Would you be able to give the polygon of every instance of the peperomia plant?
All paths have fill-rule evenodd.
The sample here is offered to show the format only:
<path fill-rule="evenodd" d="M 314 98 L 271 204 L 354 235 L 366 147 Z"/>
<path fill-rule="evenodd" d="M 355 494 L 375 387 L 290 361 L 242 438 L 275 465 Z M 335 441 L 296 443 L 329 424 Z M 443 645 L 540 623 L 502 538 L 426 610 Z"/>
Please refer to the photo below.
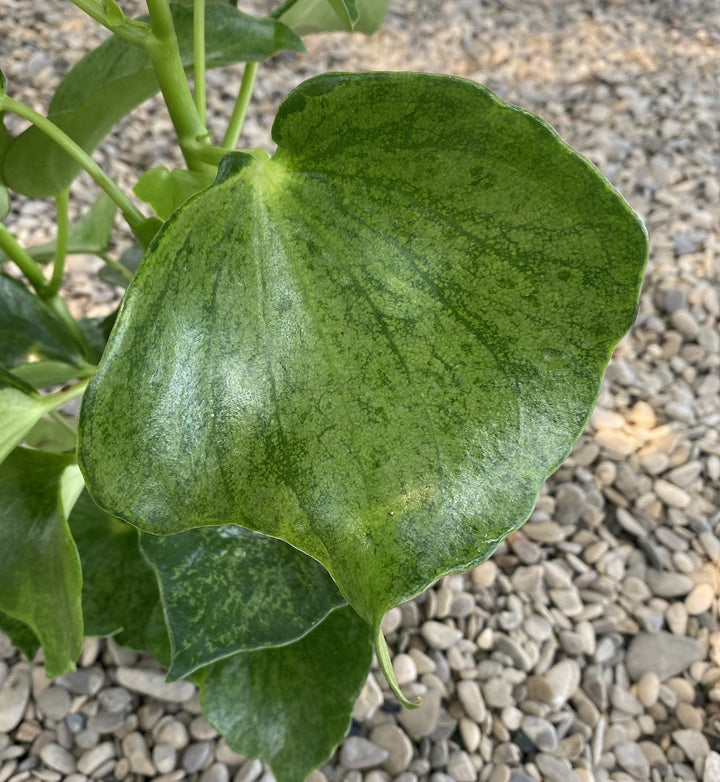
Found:
<path fill-rule="evenodd" d="M 57 200 L 57 239 L 26 249 L 0 224 L 0 258 L 10 266 L 0 277 L 0 626 L 29 657 L 42 645 L 49 676 L 72 669 L 85 632 L 159 655 L 171 678 L 188 677 L 200 686 L 204 714 L 237 751 L 267 760 L 280 782 L 299 782 L 329 757 L 348 729 L 353 702 L 366 678 L 374 646 L 380 666 L 403 704 L 380 626 L 388 609 L 417 595 L 438 578 L 481 563 L 530 513 L 543 481 L 563 461 L 587 421 L 612 350 L 632 323 L 648 246 L 642 224 L 602 176 L 537 117 L 502 102 L 483 87 L 458 78 L 404 73 L 327 74 L 302 83 L 282 102 L 271 133 L 277 151 L 235 151 L 259 63 L 281 50 L 303 51 L 302 34 L 335 29 L 374 31 L 386 13 L 383 0 L 288 0 L 266 18 L 253 18 L 226 2 L 147 0 L 147 16 L 131 21 L 113 0 L 72 0 L 113 34 L 64 76 L 44 117 L 0 90 L 0 113 L 14 112 L 32 124 L 15 138 L 0 124 L 0 207 L 5 218 L 11 192 Z M 173 123 L 186 168 L 152 168 L 139 176 L 133 201 L 89 155 L 122 116 L 160 90 Z M 115 281 L 130 282 L 117 319 L 74 321 L 60 295 L 65 257 L 80 251 L 104 258 Z M 208 133 L 205 112 L 205 68 L 247 62 L 232 117 L 221 141 Z M 104 191 L 78 223 L 68 225 L 68 188 L 85 169 Z M 117 208 L 131 229 L 137 244 L 117 259 L 107 251 Z M 79 424 L 62 412 L 63 404 L 83 394 Z"/>

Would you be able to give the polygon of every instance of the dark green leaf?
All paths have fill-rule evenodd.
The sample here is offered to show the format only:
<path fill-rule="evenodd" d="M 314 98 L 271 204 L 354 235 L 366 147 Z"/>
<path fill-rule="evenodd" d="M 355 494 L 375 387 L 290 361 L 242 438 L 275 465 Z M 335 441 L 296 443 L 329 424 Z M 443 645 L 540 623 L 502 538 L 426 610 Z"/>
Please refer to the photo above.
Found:
<path fill-rule="evenodd" d="M 27 383 L 37 388 L 46 388 L 50 386 L 63 385 L 74 379 L 78 379 L 79 373 L 77 368 L 64 362 L 52 360 L 42 360 L 23 364 L 13 367 L 13 374 Z M 89 372 L 82 372 L 85 377 Z"/>
<path fill-rule="evenodd" d="M 53 312 L 21 282 L 5 274 L 0 273 L 0 364 L 10 369 L 23 364 L 56 361 L 76 368 L 73 376 L 77 376 L 77 369 L 88 366 L 82 349 L 63 320 Z"/>
<path fill-rule="evenodd" d="M 166 220 L 172 212 L 189 198 L 212 184 L 214 176 L 199 172 L 189 171 L 181 169 L 169 170 L 165 167 L 157 167 L 144 172 L 133 189 L 136 196 L 149 205 L 162 220 Z"/>
<path fill-rule="evenodd" d="M 138 532 L 135 528 L 105 514 L 84 491 L 73 509 L 70 519 L 70 528 L 79 552 L 83 575 L 82 603 L 86 635 L 113 636 L 121 645 L 138 650 L 148 650 L 147 629 L 154 607 L 159 603 L 159 592 L 153 571 L 142 556 L 139 549 Z"/>
<path fill-rule="evenodd" d="M 300 36 L 320 32 L 350 30 L 367 34 L 372 34 L 380 28 L 387 12 L 388 0 L 299 0 L 278 17 L 278 18 Z"/>
<path fill-rule="evenodd" d="M 13 645 L 26 656 L 29 660 L 33 660 L 40 647 L 40 643 L 37 637 L 27 625 L 0 611 L 0 631 L 4 632 L 10 639 Z"/>
<path fill-rule="evenodd" d="M 142 551 L 157 573 L 173 651 L 169 677 L 180 678 L 198 668 L 237 652 L 286 644 L 306 634 L 332 610 L 345 603 L 332 580 L 321 565 L 285 543 L 230 525 L 195 530 L 169 536 L 142 535 L 141 540 Z"/>
<path fill-rule="evenodd" d="M 314 630 L 300 640 L 283 647 L 237 654 L 200 672 L 199 680 L 203 713 L 235 751 L 251 757 L 260 757 L 269 764 L 279 782 L 303 782 L 311 771 L 327 760 L 348 731 L 353 705 L 366 679 L 372 651 L 370 628 L 347 606 L 334 611 Z"/>
<path fill-rule="evenodd" d="M 117 210 L 117 206 L 105 193 L 101 193 L 84 216 L 70 227 L 68 234 L 67 254 L 99 254 L 105 251 L 109 244 Z M 53 260 L 56 245 L 55 240 L 27 248 L 28 254 L 41 264 Z M 6 261 L 9 257 L 0 249 L 0 263 Z"/>
<path fill-rule="evenodd" d="M 133 245 L 124 252 L 120 258 L 119 263 L 132 273 L 136 271 L 143 257 L 144 251 L 139 245 Z M 126 288 L 128 284 L 128 279 L 118 271 L 109 266 L 105 266 L 99 272 L 99 277 L 106 283 Z"/>
<path fill-rule="evenodd" d="M 86 338 L 92 352 L 92 357 L 96 362 L 99 361 L 117 316 L 117 308 L 107 316 L 81 319 L 78 323 L 82 331 Z"/>
<path fill-rule="evenodd" d="M 440 576 L 476 565 L 528 517 L 544 479 L 563 461 L 588 419 L 610 354 L 633 320 L 648 247 L 638 218 L 593 167 L 564 144 L 546 124 L 468 81 L 425 74 L 336 75 L 313 78 L 293 92 L 281 107 L 272 133 L 279 149 L 272 159 L 242 157 L 248 165 L 183 205 L 160 233 L 134 278 L 97 375 L 85 396 L 80 423 L 80 456 L 90 491 L 105 508 L 152 533 L 171 533 L 195 526 L 235 523 L 287 541 L 324 564 L 352 606 L 376 628 L 386 609 L 420 592 Z"/>
<path fill-rule="evenodd" d="M 86 151 L 91 152 L 116 123 L 134 108 L 160 90 L 149 57 L 145 50 L 113 35 L 78 62 L 61 82 L 49 106 L 49 118 Z M 214 68 L 237 62 L 261 61 L 282 50 L 302 51 L 304 47 L 301 40 L 287 27 L 278 21 L 251 17 L 226 4 L 211 4 L 206 9 L 206 67 Z M 11 189 L 29 196 L 40 197 L 54 195 L 68 186 L 79 171 L 78 165 L 58 146 L 33 126 L 13 141 L 3 162 L 2 175 Z M 172 9 L 183 65 L 190 70 L 193 60 L 193 9 L 173 5 Z"/>
<path fill-rule="evenodd" d="M 5 184 L 2 174 L 2 165 L 4 157 L 12 141 L 12 138 L 7 129 L 4 123 L 4 116 L 5 112 L 0 111 L 0 186 Z"/>
<path fill-rule="evenodd" d="M 51 677 L 60 675 L 72 669 L 80 653 L 83 635 L 82 615 L 80 602 L 82 581 L 79 557 L 67 524 L 67 515 L 82 487 L 82 480 L 71 455 L 62 455 L 17 448 L 0 467 L 0 610 L 28 626 L 38 638 L 44 650 L 46 674 Z"/>

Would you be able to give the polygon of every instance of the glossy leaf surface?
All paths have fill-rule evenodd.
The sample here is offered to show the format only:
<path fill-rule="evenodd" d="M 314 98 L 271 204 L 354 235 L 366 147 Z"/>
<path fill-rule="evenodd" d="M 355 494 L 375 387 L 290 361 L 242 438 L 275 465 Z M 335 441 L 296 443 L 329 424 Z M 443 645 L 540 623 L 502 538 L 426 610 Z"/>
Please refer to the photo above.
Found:
<path fill-rule="evenodd" d="M 371 660 L 372 647 L 370 629 L 348 606 L 332 612 L 318 627 L 298 641 L 282 647 L 237 654 L 198 673 L 203 713 L 235 751 L 251 757 L 260 757 L 269 764 L 279 782 L 304 782 L 309 773 L 328 759 L 348 731 L 354 703 L 366 679 Z"/>
<path fill-rule="evenodd" d="M 422 74 L 325 75 L 302 84 L 282 104 L 272 133 L 279 148 L 272 159 L 237 154 L 221 166 L 221 181 L 182 206 L 155 240 L 134 278 L 99 371 L 85 396 L 80 425 L 80 459 L 91 492 L 103 506 L 149 532 L 170 533 L 194 526 L 236 523 L 285 540 L 323 563 L 355 610 L 376 627 L 386 609 L 413 596 L 444 574 L 468 568 L 486 558 L 508 533 L 526 520 L 545 477 L 561 463 L 586 423 L 613 347 L 633 322 L 647 249 L 646 235 L 636 216 L 592 166 L 566 146 L 546 124 L 468 81 Z"/>
<path fill-rule="evenodd" d="M 160 218 L 164 220 L 168 218 L 172 212 L 189 198 L 212 184 L 213 177 L 200 172 L 189 171 L 182 169 L 169 170 L 165 167 L 156 167 L 143 173 L 133 189 L 136 196 L 149 205 Z"/>
<path fill-rule="evenodd" d="M 170 536 L 142 535 L 141 548 L 157 573 L 172 646 L 172 662 L 168 676 L 179 678 L 198 668 L 237 652 L 286 644 L 306 634 L 332 610 L 345 603 L 328 573 L 318 563 L 282 541 L 265 537 L 233 525 L 196 529 Z"/>
<path fill-rule="evenodd" d="M 67 515 L 82 486 L 82 481 L 71 456 L 17 448 L 0 466 L 0 610 L 29 627 L 39 640 L 44 650 L 47 676 L 58 676 L 74 668 L 75 661 L 80 654 L 83 632 L 81 605 L 81 574 L 79 557 L 67 524 Z"/>
<path fill-rule="evenodd" d="M 86 635 L 97 636 L 113 635 L 119 644 L 137 650 L 148 649 L 147 630 L 151 615 L 159 600 L 159 593 L 154 573 L 140 552 L 137 529 L 106 514 L 83 491 L 74 507 L 70 517 L 70 529 L 78 549 L 83 572 L 82 605 Z"/>
<path fill-rule="evenodd" d="M 81 217 L 69 228 L 67 240 L 67 254 L 98 254 L 105 251 L 109 244 L 117 210 L 117 206 L 105 193 L 101 193 L 85 214 Z M 50 262 L 54 258 L 56 243 L 53 241 L 26 248 L 27 253 L 38 262 L 43 263 Z M 8 259 L 6 254 L 0 249 L 0 264 Z"/>
<path fill-rule="evenodd" d="M 360 32 L 370 35 L 379 29 L 386 15 L 388 5 L 387 0 L 298 0 L 278 18 L 299 35 L 333 31 L 351 31 Z"/>
<path fill-rule="evenodd" d="M 49 118 L 63 130 L 86 151 L 92 151 L 116 123 L 134 108 L 160 90 L 150 60 L 145 50 L 115 36 L 111 37 L 80 60 L 61 82 L 49 106 Z M 287 27 L 278 21 L 251 17 L 226 4 L 209 4 L 205 19 L 207 68 L 214 68 L 237 62 L 261 61 L 282 50 L 302 51 L 304 47 L 301 40 Z M 78 164 L 33 126 L 16 138 L 8 148 L 2 167 L 2 175 L 11 189 L 29 196 L 40 197 L 54 195 L 69 185 L 79 170 Z M 193 60 L 192 29 L 192 9 L 173 4 L 172 9 L 182 61 L 187 69 L 191 68 Z"/>
<path fill-rule="evenodd" d="M 23 364 L 50 361 L 59 362 L 77 369 L 86 365 L 83 350 L 62 319 L 53 312 L 21 282 L 5 274 L 0 273 L 0 365 L 10 369 Z"/>

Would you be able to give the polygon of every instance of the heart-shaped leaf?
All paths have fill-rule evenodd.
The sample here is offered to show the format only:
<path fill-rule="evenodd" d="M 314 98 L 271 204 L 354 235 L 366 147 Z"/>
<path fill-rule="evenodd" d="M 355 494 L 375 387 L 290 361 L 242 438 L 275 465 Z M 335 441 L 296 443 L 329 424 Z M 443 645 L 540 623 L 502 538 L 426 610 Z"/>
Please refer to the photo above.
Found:
<path fill-rule="evenodd" d="M 86 151 L 91 152 L 118 121 L 138 105 L 160 90 L 149 56 L 145 50 L 115 36 L 111 37 L 82 58 L 62 80 L 49 105 L 49 118 Z M 304 46 L 300 38 L 280 21 L 252 17 L 239 11 L 231 5 L 214 3 L 207 6 L 205 17 L 206 64 L 210 69 L 238 62 L 261 61 L 282 50 L 304 51 Z M 10 145 L 2 162 L 2 177 L 12 190 L 34 197 L 51 196 L 68 187 L 80 169 L 77 163 L 37 128 L 31 127 L 16 138 Z M 183 65 L 189 70 L 193 63 L 193 10 L 172 3 L 172 12 Z"/>
<path fill-rule="evenodd" d="M 633 322 L 647 250 L 646 234 L 636 216 L 593 167 L 564 144 L 547 124 L 465 80 L 426 74 L 325 75 L 300 85 L 282 104 L 273 131 L 276 155 L 234 155 L 221 170 L 220 181 L 182 206 L 160 232 L 139 268 L 82 409 L 79 454 L 90 492 L 102 506 L 151 533 L 170 533 L 196 526 L 235 523 L 283 539 L 324 564 L 352 606 L 377 629 L 386 609 L 417 594 L 440 576 L 476 565 L 528 517 L 543 481 L 564 459 L 587 421 L 613 348 Z"/>
<path fill-rule="evenodd" d="M 298 641 L 282 647 L 237 654 L 200 671 L 196 678 L 200 687 L 203 713 L 210 723 L 223 735 L 230 747 L 243 754 L 264 759 L 281 782 L 304 782 L 309 773 L 328 759 L 349 728 L 353 706 L 366 679 L 371 660 L 372 646 L 370 628 L 347 606 L 332 612 L 318 627 Z"/>
<path fill-rule="evenodd" d="M 157 573 L 172 647 L 172 662 L 168 676 L 177 679 L 203 666 L 237 652 L 287 644 L 305 635 L 331 611 L 345 602 L 327 572 L 315 561 L 283 542 L 262 536 L 232 524 L 164 536 L 143 535 L 141 539 L 142 551 Z M 212 580 L 208 583 L 208 573 L 212 573 Z"/>
<path fill-rule="evenodd" d="M 80 654 L 83 632 L 81 605 L 81 589 L 82 581 L 79 557 L 67 524 L 67 517 L 83 485 L 81 476 L 70 455 L 55 454 L 18 448 L 0 466 L 0 610 L 29 627 L 39 640 L 44 650 L 46 674 L 51 677 L 61 675 L 74 667 L 75 661 Z"/>
<path fill-rule="evenodd" d="M 140 552 L 137 529 L 105 514 L 92 500 L 86 492 L 82 492 L 70 515 L 70 529 L 78 549 L 83 572 L 82 604 L 86 635 L 113 636 L 121 645 L 137 650 L 147 650 L 147 629 L 152 613 L 160 598 L 154 573 Z"/>

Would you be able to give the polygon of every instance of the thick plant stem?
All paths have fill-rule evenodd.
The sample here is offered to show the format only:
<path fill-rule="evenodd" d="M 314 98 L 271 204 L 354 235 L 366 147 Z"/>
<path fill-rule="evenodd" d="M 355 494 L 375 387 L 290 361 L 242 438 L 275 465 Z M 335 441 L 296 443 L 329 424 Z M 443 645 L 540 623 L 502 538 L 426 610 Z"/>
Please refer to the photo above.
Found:
<path fill-rule="evenodd" d="M 54 259 L 52 276 L 47 288 L 48 294 L 53 295 L 60 290 L 67 252 L 69 220 L 68 222 L 68 213 L 69 189 L 65 189 L 56 196 L 57 222 L 57 226 L 56 247 Z"/>
<path fill-rule="evenodd" d="M 189 170 L 197 171 L 207 169 L 208 161 L 216 151 L 211 142 L 207 131 L 198 112 L 183 68 L 169 4 L 166 0 L 146 0 L 152 23 L 152 31 L 146 41 L 146 49 L 151 59 L 169 113 L 177 134 L 180 148 Z"/>
<path fill-rule="evenodd" d="M 98 184 L 119 208 L 134 234 L 142 241 L 142 224 L 146 220 L 141 212 L 119 188 L 116 184 L 88 154 L 65 133 L 48 119 L 24 104 L 5 95 L 0 95 L 0 111 L 10 111 L 30 121 L 55 142 L 77 162 Z"/>
<path fill-rule="evenodd" d="M 239 138 L 252 94 L 256 77 L 258 66 L 258 62 L 248 62 L 245 67 L 239 93 L 227 128 L 222 143 L 223 149 L 234 149 Z"/>
<path fill-rule="evenodd" d="M 195 103 L 201 123 L 205 126 L 206 120 L 206 82 L 205 59 L 205 0 L 195 0 L 194 5 L 193 30 L 194 68 L 194 89 Z"/>

